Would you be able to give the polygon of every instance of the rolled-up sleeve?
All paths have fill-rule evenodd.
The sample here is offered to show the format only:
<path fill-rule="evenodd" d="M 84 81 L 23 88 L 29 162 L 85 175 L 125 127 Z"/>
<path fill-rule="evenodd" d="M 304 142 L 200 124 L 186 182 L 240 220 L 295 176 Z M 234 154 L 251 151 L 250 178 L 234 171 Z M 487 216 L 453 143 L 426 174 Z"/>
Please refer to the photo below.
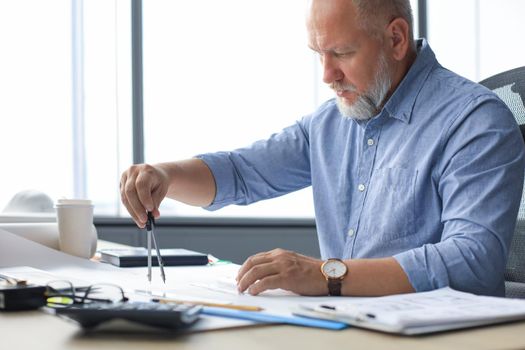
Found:
<path fill-rule="evenodd" d="M 494 295 L 504 295 L 503 278 L 508 252 L 514 230 L 522 192 L 525 162 L 523 140 L 512 114 L 498 98 L 481 98 L 470 103 L 450 127 L 442 141 L 443 147 L 442 155 L 438 161 L 433 175 L 442 205 L 442 217 L 443 231 L 439 242 L 427 244 L 398 254 L 394 256 L 404 270 L 416 291 L 424 291 L 447 286 L 460 290 L 481 294 Z"/>
<path fill-rule="evenodd" d="M 258 141 L 248 147 L 239 149 L 229 152 L 220 152 L 203 154 L 196 156 L 204 161 L 210 169 L 214 177 L 216 185 L 216 195 L 211 205 L 204 209 L 215 210 L 231 204 L 245 205 L 262 200 L 277 197 L 296 190 L 309 186 L 311 182 L 310 175 L 309 142 L 304 123 L 309 122 L 306 116 L 300 121 L 278 133 L 274 134 L 266 140 Z"/>

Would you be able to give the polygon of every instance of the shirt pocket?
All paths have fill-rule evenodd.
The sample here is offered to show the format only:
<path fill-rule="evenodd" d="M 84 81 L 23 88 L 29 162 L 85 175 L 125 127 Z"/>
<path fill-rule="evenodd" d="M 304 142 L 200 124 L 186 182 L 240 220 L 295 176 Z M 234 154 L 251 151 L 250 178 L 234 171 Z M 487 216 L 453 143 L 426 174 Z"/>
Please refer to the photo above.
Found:
<path fill-rule="evenodd" d="M 399 168 L 385 168 L 375 170 L 371 179 L 361 218 L 362 221 L 361 238 L 365 236 L 373 241 L 388 241 L 403 238 L 411 235 L 415 233 L 415 191 L 417 175 L 417 171 Z"/>

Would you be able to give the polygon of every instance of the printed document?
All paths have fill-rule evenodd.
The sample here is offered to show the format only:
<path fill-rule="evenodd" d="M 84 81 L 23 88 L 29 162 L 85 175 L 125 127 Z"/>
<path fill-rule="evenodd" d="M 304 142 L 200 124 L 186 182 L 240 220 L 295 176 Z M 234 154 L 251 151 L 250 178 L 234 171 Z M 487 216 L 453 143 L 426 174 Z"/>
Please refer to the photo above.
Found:
<path fill-rule="evenodd" d="M 356 326 L 394 333 L 409 334 L 420 334 L 498 323 L 515 320 L 525 319 L 525 300 L 482 296 L 457 291 L 447 287 L 433 291 L 373 298 L 343 298 L 339 301 L 332 301 L 324 303 L 301 303 L 293 312 L 300 315 L 341 321 Z"/>

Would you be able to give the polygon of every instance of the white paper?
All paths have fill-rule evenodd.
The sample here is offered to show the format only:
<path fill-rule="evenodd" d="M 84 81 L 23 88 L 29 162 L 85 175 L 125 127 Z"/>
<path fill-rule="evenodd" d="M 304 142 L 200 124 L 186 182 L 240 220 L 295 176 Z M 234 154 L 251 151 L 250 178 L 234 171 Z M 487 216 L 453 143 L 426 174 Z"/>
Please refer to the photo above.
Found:
<path fill-rule="evenodd" d="M 525 318 L 525 300 L 481 296 L 457 291 L 447 287 L 433 291 L 372 298 L 341 298 L 340 300 L 322 303 L 302 303 L 295 313 L 342 321 L 365 327 L 400 333 L 413 334 L 444 330 Z"/>
<path fill-rule="evenodd" d="M 27 266 L 19 266 L 15 267 L 8 267 L 0 268 L 0 274 L 19 280 L 24 280 L 31 284 L 41 285 L 44 286 L 51 282 L 61 280 L 67 279 L 75 288 L 83 288 L 87 287 L 92 284 L 91 282 L 74 278 L 62 276 L 50 273 L 46 271 Z"/>
<path fill-rule="evenodd" d="M 9 267 L 28 266 L 46 271 L 58 276 L 66 278 L 86 280 L 92 283 L 112 283 L 124 282 L 135 279 L 136 275 L 136 271 L 128 271 L 120 269 L 111 265 L 103 264 L 86 259 L 78 258 L 50 248 L 19 236 L 15 234 L 0 229 L 0 268 L 5 267 Z"/>
<path fill-rule="evenodd" d="M 161 282 L 159 267 L 153 268 L 153 281 L 150 285 L 147 281 L 147 268 L 119 268 L 112 265 L 92 261 L 71 256 L 23 238 L 7 231 L 0 230 L 0 271 L 18 271 L 16 276 L 23 279 L 35 274 L 34 268 L 42 270 L 54 276 L 52 278 L 73 280 L 78 279 L 87 281 L 91 284 L 98 283 L 111 283 L 119 285 L 125 290 L 127 295 L 140 300 L 149 300 L 148 295 L 132 295 L 134 290 L 151 291 L 158 293 L 170 293 L 168 297 L 180 298 L 186 295 L 191 295 L 195 300 L 206 299 L 243 305 L 264 306 L 267 311 L 277 309 L 263 298 L 243 295 L 233 295 L 225 299 L 225 294 L 210 289 L 191 286 L 195 283 L 200 284 L 213 283 L 215 276 L 235 276 L 239 266 L 235 265 L 166 267 L 166 286 Z M 189 331 L 195 331 L 252 325 L 256 322 L 218 317 L 205 316 Z M 281 300 L 275 304 L 289 316 L 287 301 Z M 21 274 L 28 266 L 34 269 L 27 269 L 28 275 Z"/>
<path fill-rule="evenodd" d="M 59 241 L 58 226 L 56 222 L 41 222 L 37 223 L 31 222 L 33 223 L 0 223 L 0 229 L 13 233 L 19 236 L 33 241 L 54 249 L 59 250 Z"/>
<path fill-rule="evenodd" d="M 60 250 L 59 237 L 59 228 L 57 222 L 38 222 L 18 223 L 0 223 L 0 230 L 4 230 L 53 249 Z M 92 230 L 90 236 L 85 243 L 89 245 L 90 243 L 90 248 L 85 248 L 89 251 L 86 255 L 94 256 L 97 244 L 97 234 L 95 226 L 91 224 L 90 229 Z M 72 247 L 65 246 L 70 249 Z"/>
<path fill-rule="evenodd" d="M 170 268 L 166 272 L 166 287 L 158 283 L 150 290 L 154 295 L 177 299 L 183 299 L 188 295 L 192 297 L 192 300 L 214 300 L 214 302 L 219 302 L 240 305 L 257 306 L 263 308 L 265 312 L 279 315 L 288 316 L 292 316 L 291 307 L 302 302 L 324 301 L 329 301 L 337 299 L 337 297 L 305 297 L 286 291 L 279 289 L 266 291 L 257 296 L 253 296 L 246 293 L 239 294 L 234 280 L 240 266 L 235 264 L 227 264 L 229 265 L 205 266 L 194 266 Z"/>

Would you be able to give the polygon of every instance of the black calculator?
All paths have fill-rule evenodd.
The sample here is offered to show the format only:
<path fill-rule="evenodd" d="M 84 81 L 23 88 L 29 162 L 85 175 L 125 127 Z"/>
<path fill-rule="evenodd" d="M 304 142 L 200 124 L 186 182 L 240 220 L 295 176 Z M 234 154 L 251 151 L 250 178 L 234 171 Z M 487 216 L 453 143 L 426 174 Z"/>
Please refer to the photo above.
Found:
<path fill-rule="evenodd" d="M 71 319 L 75 321 L 85 329 L 90 329 L 110 320 L 119 319 L 147 325 L 157 327 L 173 330 L 185 328 L 195 323 L 198 319 L 202 306 L 197 305 L 177 304 L 164 304 L 153 302 L 130 302 L 108 303 L 93 302 L 69 307 L 55 309 L 57 315 Z"/>

